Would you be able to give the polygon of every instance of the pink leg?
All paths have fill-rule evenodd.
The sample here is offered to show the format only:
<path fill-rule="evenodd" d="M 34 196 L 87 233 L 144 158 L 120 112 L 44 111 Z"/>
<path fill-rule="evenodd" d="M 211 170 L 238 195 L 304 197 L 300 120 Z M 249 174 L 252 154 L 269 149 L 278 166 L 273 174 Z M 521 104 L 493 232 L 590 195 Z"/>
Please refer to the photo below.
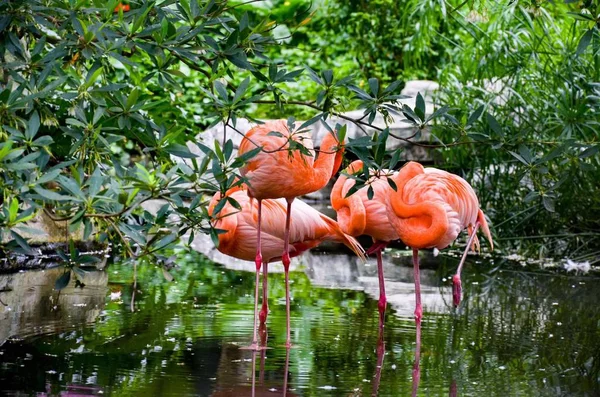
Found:
<path fill-rule="evenodd" d="M 258 199 L 258 216 L 257 239 L 257 253 L 255 259 L 256 272 L 255 289 L 255 301 L 254 318 L 253 339 L 250 348 L 254 349 L 258 349 L 257 338 L 257 329 L 258 307 L 258 299 L 259 279 L 260 269 L 262 264 L 261 245 L 261 213 L 262 201 Z"/>
<path fill-rule="evenodd" d="M 474 240 L 476 238 L 476 234 L 479 227 L 479 222 L 476 222 L 473 228 L 472 233 L 469 238 L 467 245 L 461 259 L 456 273 L 453 277 L 453 303 L 456 308 L 461 302 L 462 288 L 460 275 L 467 256 L 469 250 L 470 250 Z"/>
<path fill-rule="evenodd" d="M 288 383 L 289 362 L 290 356 L 290 350 L 289 345 L 286 349 L 286 355 L 284 371 L 284 378 L 283 393 L 283 397 L 286 397 L 287 393 Z"/>
<path fill-rule="evenodd" d="M 415 289 L 416 303 L 415 314 L 415 319 L 418 329 L 420 329 L 420 325 L 422 317 L 423 309 L 422 311 L 421 298 L 420 277 L 419 264 L 418 253 L 418 249 L 413 249 L 413 259 L 414 271 Z"/>
<path fill-rule="evenodd" d="M 383 270 L 382 255 L 382 251 L 381 249 L 377 251 L 377 261 L 379 282 L 380 296 L 378 306 L 380 317 L 379 325 L 382 329 L 384 325 L 386 307 L 387 303 L 386 295 L 385 290 L 385 284 Z"/>
<path fill-rule="evenodd" d="M 372 396 L 378 396 L 378 390 L 380 385 L 381 375 L 382 368 L 385 355 L 385 343 L 383 337 L 383 328 L 380 326 L 379 331 L 377 349 L 377 361 L 374 379 L 373 383 Z"/>
<path fill-rule="evenodd" d="M 421 341 L 421 323 L 419 320 L 416 325 L 416 341 L 415 360 L 412 373 L 412 397 L 416 397 L 417 396 L 420 379 L 420 363 Z"/>
<path fill-rule="evenodd" d="M 261 324 L 266 322 L 267 317 L 268 313 L 268 296 L 267 292 L 268 284 L 267 279 L 268 281 L 268 263 L 263 263 L 263 296 L 262 307 L 259 313 L 259 316 Z"/>
<path fill-rule="evenodd" d="M 289 268 L 290 264 L 289 247 L 289 235 L 291 220 L 291 209 L 292 203 L 294 199 L 292 198 L 287 200 L 286 224 L 284 238 L 284 251 L 282 256 L 282 260 L 284 268 L 285 276 L 286 300 L 287 329 L 286 347 L 291 347 L 290 319 L 290 305 L 289 282 Z"/>

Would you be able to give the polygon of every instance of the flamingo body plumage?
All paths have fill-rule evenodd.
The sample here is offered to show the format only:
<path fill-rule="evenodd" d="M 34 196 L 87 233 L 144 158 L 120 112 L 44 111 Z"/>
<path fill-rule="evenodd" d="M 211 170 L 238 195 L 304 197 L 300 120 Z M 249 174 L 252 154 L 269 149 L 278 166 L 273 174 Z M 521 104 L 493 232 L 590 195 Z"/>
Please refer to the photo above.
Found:
<path fill-rule="evenodd" d="M 418 250 L 426 248 L 444 249 L 454 241 L 462 230 L 467 229 L 470 238 L 453 280 L 453 300 L 456 307 L 460 303 L 462 289 L 460 279 L 460 273 L 469 248 L 479 248 L 479 242 L 476 236 L 477 229 L 481 227 L 492 248 L 494 243 L 485 217 L 479 206 L 479 201 L 472 187 L 462 177 L 434 168 L 424 168 L 420 163 L 408 162 L 392 179 L 397 186 L 397 190 L 390 189 L 386 202 L 389 219 L 403 242 L 413 249 L 413 260 L 415 268 L 415 278 L 417 301 L 415 316 L 419 323 L 422 315 L 420 299 L 420 285 L 418 271 Z"/>
<path fill-rule="evenodd" d="M 254 261 L 256 253 L 258 220 L 258 202 L 249 198 L 245 190 L 231 189 L 226 195 L 237 201 L 243 209 L 239 210 L 227 202 L 213 223 L 214 228 L 226 231 L 218 235 L 219 241 L 218 250 L 227 255 L 243 260 Z M 292 206 L 292 220 L 289 233 L 290 239 L 290 256 L 295 257 L 325 241 L 339 242 L 345 245 L 362 257 L 363 253 L 359 243 L 351 236 L 344 233 L 337 222 L 316 210 L 301 200 L 295 200 Z M 285 226 L 283 221 L 286 214 L 286 199 L 265 199 L 262 203 L 262 221 L 261 234 L 262 254 L 264 263 L 269 263 L 281 260 L 284 243 Z M 214 208 L 221 198 L 218 192 L 213 197 L 209 205 L 208 214 L 212 215 Z"/>
<path fill-rule="evenodd" d="M 397 190 L 390 189 L 386 204 L 388 209 L 389 219 L 403 242 L 412 248 L 420 249 L 433 248 L 444 249 L 454 241 L 462 230 L 474 227 L 478 221 L 493 250 L 493 242 L 487 222 L 483 213 L 479 207 L 479 201 L 473 189 L 463 178 L 445 171 L 434 168 L 424 168 L 421 164 L 414 162 L 408 162 L 398 173 L 392 177 L 397 186 Z M 475 237 L 474 244 L 478 246 L 478 241 Z"/>
<path fill-rule="evenodd" d="M 240 169 L 241 174 L 249 181 L 248 191 L 250 196 L 259 199 L 285 198 L 290 199 L 316 191 L 324 187 L 339 168 L 342 158 L 342 150 L 338 150 L 340 144 L 332 134 L 328 134 L 322 139 L 319 156 L 315 159 L 314 144 L 306 132 L 298 132 L 290 131 L 285 120 L 275 120 L 258 125 L 247 132 L 239 147 L 239 155 L 244 154 L 260 146 L 264 149 Z M 306 155 L 297 150 L 288 151 L 290 138 L 307 148 L 312 155 Z"/>

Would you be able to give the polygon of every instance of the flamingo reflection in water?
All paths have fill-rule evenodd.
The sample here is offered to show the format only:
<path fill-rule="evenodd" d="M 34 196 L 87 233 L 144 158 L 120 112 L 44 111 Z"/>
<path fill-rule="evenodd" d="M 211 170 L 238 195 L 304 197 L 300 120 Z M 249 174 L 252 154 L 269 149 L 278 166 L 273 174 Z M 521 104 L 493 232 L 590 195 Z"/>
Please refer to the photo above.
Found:
<path fill-rule="evenodd" d="M 213 397 L 232 397 L 249 396 L 256 397 L 277 396 L 294 397 L 297 395 L 288 390 L 289 365 L 290 355 L 290 349 L 286 348 L 285 361 L 282 384 L 281 380 L 275 383 L 269 380 L 265 382 L 265 364 L 267 352 L 273 350 L 267 349 L 248 350 L 236 348 L 230 350 L 236 354 L 247 352 L 251 354 L 251 367 L 250 371 L 251 381 L 248 385 L 248 370 L 247 365 L 248 359 L 231 359 L 231 356 L 221 360 L 225 365 L 229 366 L 236 363 L 244 368 L 219 368 L 220 377 L 217 381 L 216 391 L 210 395 Z M 259 338 L 258 344 L 262 347 L 266 347 L 268 338 L 266 324 L 261 322 L 258 330 Z M 258 360 L 258 376 L 256 369 Z M 247 353 L 242 356 L 247 357 Z"/>

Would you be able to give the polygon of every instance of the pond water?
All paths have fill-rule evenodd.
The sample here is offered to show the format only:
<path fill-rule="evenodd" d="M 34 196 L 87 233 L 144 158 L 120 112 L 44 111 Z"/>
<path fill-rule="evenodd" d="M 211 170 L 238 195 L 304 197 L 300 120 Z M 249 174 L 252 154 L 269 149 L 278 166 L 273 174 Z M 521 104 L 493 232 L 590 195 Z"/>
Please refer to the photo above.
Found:
<path fill-rule="evenodd" d="M 471 256 L 463 278 L 464 300 L 456 313 L 451 307 L 450 276 L 458 259 L 451 256 L 433 257 L 423 252 L 424 314 L 419 362 L 415 362 L 416 334 L 412 313 L 414 306 L 410 253 L 399 251 L 387 252 L 385 266 L 390 304 L 385 329 L 380 335 L 378 327 L 376 267 L 345 255 L 317 252 L 301 259 L 292 275 L 292 349 L 285 349 L 285 306 L 282 274 L 270 273 L 270 316 L 263 334 L 269 349 L 256 353 L 238 348 L 251 342 L 254 273 L 226 268 L 197 253 L 179 251 L 174 283 L 164 280 L 161 269 L 150 266 L 139 268 L 136 294 L 131 313 L 132 271 L 130 266 L 110 265 L 105 272 L 89 272 L 83 290 L 72 284 L 59 293 L 51 290 L 62 269 L 0 275 L 0 388 L 4 395 L 67 396 L 101 395 L 146 396 L 277 396 L 410 396 L 414 391 L 421 396 L 600 396 L 600 279 L 595 276 L 581 276 L 519 270 L 507 263 Z M 237 263 L 231 267 L 254 266 Z"/>

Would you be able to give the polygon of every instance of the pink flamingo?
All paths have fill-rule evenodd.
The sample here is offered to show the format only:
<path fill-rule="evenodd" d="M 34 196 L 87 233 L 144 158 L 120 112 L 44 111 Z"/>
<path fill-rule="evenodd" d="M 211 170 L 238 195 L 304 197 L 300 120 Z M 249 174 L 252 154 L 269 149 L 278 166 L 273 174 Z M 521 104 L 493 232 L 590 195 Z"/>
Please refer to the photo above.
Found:
<path fill-rule="evenodd" d="M 469 239 L 453 280 L 453 301 L 455 306 L 460 305 L 462 289 L 460 275 L 469 248 L 479 249 L 479 242 L 476 235 L 477 229 L 481 227 L 493 250 L 493 242 L 485 216 L 479 207 L 477 196 L 470 185 L 463 179 L 456 175 L 434 168 L 426 168 L 415 162 L 408 162 L 398 173 L 391 177 L 397 187 L 396 191 L 389 189 L 386 202 L 389 219 L 403 242 L 413 249 L 413 258 L 416 300 L 415 318 L 418 325 L 422 317 L 418 255 L 418 249 L 433 248 L 443 249 L 452 243 L 463 229 L 468 228 Z"/>
<path fill-rule="evenodd" d="M 262 228 L 259 236 L 258 214 L 261 209 L 261 201 L 249 199 L 245 186 L 229 189 L 226 195 L 240 203 L 241 210 L 235 209 L 230 203 L 226 203 L 213 222 L 213 227 L 226 231 L 218 235 L 219 241 L 218 250 L 223 253 L 244 260 L 255 261 L 257 245 L 261 245 L 261 261 L 265 264 L 282 259 L 283 249 L 287 242 L 283 238 L 289 238 L 289 248 L 286 252 L 288 257 L 295 257 L 325 241 L 335 241 L 346 245 L 358 255 L 364 259 L 363 249 L 354 238 L 343 233 L 337 222 L 319 212 L 300 200 L 294 201 L 294 205 L 284 199 L 262 199 Z M 260 348 L 257 343 L 258 291 L 260 267 L 256 267 L 254 328 L 253 339 L 250 348 L 256 350 Z M 209 206 L 209 214 L 213 214 L 215 207 L 221 198 L 220 192 L 213 196 Z M 289 298 L 286 303 L 287 315 L 287 346 L 289 346 L 290 335 L 289 324 Z M 266 273 L 263 282 L 263 310 L 267 312 L 266 295 Z M 294 221 L 284 224 L 283 220 L 286 214 L 291 215 Z M 289 297 L 289 290 L 285 296 Z"/>
<path fill-rule="evenodd" d="M 263 261 L 261 236 L 262 216 L 262 200 L 283 198 L 287 203 L 285 228 L 283 236 L 284 243 L 281 256 L 285 274 L 287 322 L 287 333 L 286 346 L 290 346 L 290 324 L 289 275 L 290 256 L 289 252 L 291 209 L 294 198 L 316 191 L 324 187 L 341 165 L 343 149 L 334 134 L 328 134 L 322 139 L 319 155 L 315 160 L 312 139 L 303 131 L 290 131 L 285 120 L 277 120 L 264 123 L 253 128 L 246 134 L 239 147 L 239 156 L 261 146 L 262 151 L 248 162 L 239 172 L 249 181 L 248 195 L 258 200 L 258 219 L 256 253 L 254 260 L 258 274 Z M 298 149 L 298 144 L 310 151 L 310 155 Z M 296 147 L 289 146 L 292 141 Z"/>
<path fill-rule="evenodd" d="M 331 192 L 331 200 L 332 206 L 337 213 L 337 220 L 342 230 L 346 233 L 353 236 L 368 235 L 372 237 L 374 243 L 367 253 L 376 252 L 377 260 L 380 294 L 378 306 L 380 316 L 379 325 L 383 327 L 387 302 L 382 261 L 382 251 L 390 241 L 399 239 L 398 234 L 388 219 L 386 204 L 387 191 L 390 187 L 386 179 L 386 175 L 392 172 L 384 172 L 381 176 L 373 175 L 369 182 L 374 194 L 372 199 L 368 198 L 368 186 L 363 187 L 348 197 L 345 196 L 355 184 L 354 180 L 342 174 L 338 179 Z M 350 164 L 344 172 L 348 174 L 353 174 L 363 169 L 363 161 L 357 160 Z"/>

